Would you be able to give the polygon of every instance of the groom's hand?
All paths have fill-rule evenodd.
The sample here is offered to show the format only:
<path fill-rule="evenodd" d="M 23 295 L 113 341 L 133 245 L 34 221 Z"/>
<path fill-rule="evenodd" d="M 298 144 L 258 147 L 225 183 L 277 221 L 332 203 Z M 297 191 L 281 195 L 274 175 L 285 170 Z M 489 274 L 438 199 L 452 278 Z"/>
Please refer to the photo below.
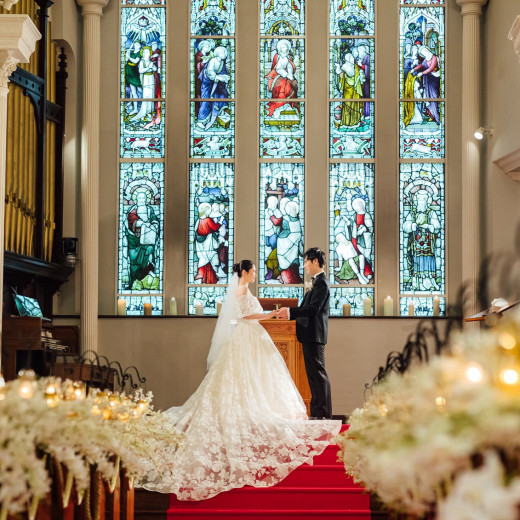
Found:
<path fill-rule="evenodd" d="M 277 319 L 288 320 L 289 318 L 289 309 L 286 307 L 282 307 L 277 311 L 276 316 Z"/>

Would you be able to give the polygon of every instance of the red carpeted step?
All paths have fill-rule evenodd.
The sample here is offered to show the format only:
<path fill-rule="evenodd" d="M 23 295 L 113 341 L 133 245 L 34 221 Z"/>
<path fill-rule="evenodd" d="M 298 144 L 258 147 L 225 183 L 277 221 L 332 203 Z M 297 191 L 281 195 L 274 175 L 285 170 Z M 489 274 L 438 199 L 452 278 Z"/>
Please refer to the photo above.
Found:
<path fill-rule="evenodd" d="M 351 487 L 360 488 L 345 473 L 344 466 L 339 464 L 329 465 L 322 464 L 310 466 L 305 464 L 288 475 L 284 480 L 279 483 L 276 487 L 292 487 L 299 486 L 303 488 L 339 487 Z"/>
<path fill-rule="evenodd" d="M 371 514 L 369 510 L 352 511 L 338 510 L 324 510 L 316 509 L 308 511 L 296 510 L 285 510 L 283 511 L 270 509 L 256 510 L 239 510 L 231 508 L 212 511 L 192 511 L 179 513 L 177 514 L 171 510 L 168 511 L 168 520 L 178 520 L 182 518 L 186 518 L 186 520 L 208 520 L 214 518 L 220 519 L 247 520 L 253 518 L 256 520 L 285 520 L 288 518 L 296 520 L 300 519 L 311 520 L 327 520 L 331 518 L 354 520 L 370 520 Z"/>
<path fill-rule="evenodd" d="M 330 465 L 341 464 L 338 461 L 338 454 L 339 448 L 337 444 L 332 444 L 327 446 L 324 451 L 313 459 L 313 466 L 324 465 Z"/>

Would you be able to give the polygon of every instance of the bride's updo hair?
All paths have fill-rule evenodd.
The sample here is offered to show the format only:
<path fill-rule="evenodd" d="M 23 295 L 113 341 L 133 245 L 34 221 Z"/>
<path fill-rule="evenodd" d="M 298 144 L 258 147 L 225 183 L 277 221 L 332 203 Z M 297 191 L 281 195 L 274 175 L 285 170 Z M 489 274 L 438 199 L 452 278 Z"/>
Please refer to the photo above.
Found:
<path fill-rule="evenodd" d="M 237 274 L 239 278 L 241 277 L 243 272 L 245 271 L 247 272 L 253 267 L 254 263 L 250 260 L 243 260 L 233 265 L 233 273 L 237 273 Z"/>

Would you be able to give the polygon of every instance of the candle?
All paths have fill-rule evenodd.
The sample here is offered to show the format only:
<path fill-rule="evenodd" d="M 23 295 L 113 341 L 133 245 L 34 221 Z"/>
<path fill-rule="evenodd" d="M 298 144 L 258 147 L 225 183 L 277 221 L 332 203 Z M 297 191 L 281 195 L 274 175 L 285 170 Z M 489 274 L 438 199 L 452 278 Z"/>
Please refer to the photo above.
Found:
<path fill-rule="evenodd" d="M 117 314 L 121 316 L 126 315 L 126 300 L 124 299 L 118 299 L 117 304 Z"/>
<path fill-rule="evenodd" d="M 169 305 L 169 309 L 170 315 L 177 315 L 177 303 L 175 297 L 171 297 Z"/>
<path fill-rule="evenodd" d="M 414 305 L 413 303 L 409 303 L 408 308 L 408 315 L 410 316 L 414 316 Z"/>
<path fill-rule="evenodd" d="M 351 314 L 351 305 L 348 303 L 344 303 L 343 306 L 343 316 L 350 316 Z"/>
<path fill-rule="evenodd" d="M 384 301 L 384 315 L 387 316 L 393 316 L 393 299 L 389 296 L 386 297 Z"/>
<path fill-rule="evenodd" d="M 364 316 L 370 316 L 372 312 L 372 301 L 371 299 L 366 297 L 366 298 L 363 299 L 363 312 Z"/>
<path fill-rule="evenodd" d="M 439 316 L 440 314 L 440 298 L 438 297 L 434 297 L 433 300 L 433 315 L 435 316 Z"/>
<path fill-rule="evenodd" d="M 222 307 L 222 302 L 218 301 L 217 301 L 216 305 L 217 315 L 219 315 Z"/>
<path fill-rule="evenodd" d="M 144 315 L 147 316 L 151 316 L 152 314 L 152 304 L 150 303 L 144 303 Z"/>
<path fill-rule="evenodd" d="M 197 303 L 195 306 L 196 315 L 201 316 L 204 314 L 204 308 L 202 304 L 203 303 Z"/>

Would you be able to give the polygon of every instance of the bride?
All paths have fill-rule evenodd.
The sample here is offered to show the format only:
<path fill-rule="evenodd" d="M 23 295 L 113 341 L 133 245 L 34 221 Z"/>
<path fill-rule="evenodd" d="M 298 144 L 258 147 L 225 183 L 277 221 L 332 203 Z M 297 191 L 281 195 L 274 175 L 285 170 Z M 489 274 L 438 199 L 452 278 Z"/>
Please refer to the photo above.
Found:
<path fill-rule="evenodd" d="M 169 454 L 170 474 L 151 474 L 142 486 L 149 490 L 176 494 L 180 500 L 204 500 L 228 490 L 245 486 L 265 487 L 275 485 L 301 464 L 312 463 L 312 458 L 322 452 L 340 428 L 340 421 L 307 421 L 306 408 L 282 357 L 268 334 L 257 321 L 274 317 L 275 311 L 265 315 L 259 303 L 248 289 L 248 284 L 255 281 L 256 268 L 252 261 L 243 260 L 233 266 L 233 276 L 214 333 L 208 359 L 208 372 L 199 387 L 183 406 L 166 410 L 175 427 L 185 435 L 180 446 Z"/>

